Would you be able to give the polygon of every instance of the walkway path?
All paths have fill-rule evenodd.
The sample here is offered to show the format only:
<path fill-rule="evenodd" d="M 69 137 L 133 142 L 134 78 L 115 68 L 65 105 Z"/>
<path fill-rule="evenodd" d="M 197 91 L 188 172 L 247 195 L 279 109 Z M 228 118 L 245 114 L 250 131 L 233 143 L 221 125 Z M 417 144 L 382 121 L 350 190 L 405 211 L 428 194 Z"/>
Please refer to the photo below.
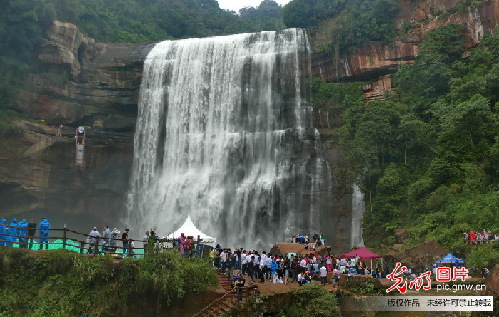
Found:
<path fill-rule="evenodd" d="M 215 317 L 219 316 L 238 304 L 237 297 L 235 290 L 232 288 L 231 283 L 227 275 L 217 272 L 218 281 L 220 286 L 225 292 L 223 295 L 211 303 L 201 311 L 192 316 L 194 317 Z M 246 290 L 243 294 L 243 303 L 248 294 Z"/>

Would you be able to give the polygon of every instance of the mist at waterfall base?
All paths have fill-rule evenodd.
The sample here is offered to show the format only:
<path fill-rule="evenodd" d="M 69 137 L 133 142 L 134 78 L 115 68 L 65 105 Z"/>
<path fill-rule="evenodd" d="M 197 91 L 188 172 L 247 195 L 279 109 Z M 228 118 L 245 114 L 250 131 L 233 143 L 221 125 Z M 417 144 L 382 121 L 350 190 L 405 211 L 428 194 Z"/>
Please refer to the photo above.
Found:
<path fill-rule="evenodd" d="M 134 145 L 134 161 L 128 197 L 128 214 L 125 222 L 133 231 L 142 233 L 151 229 L 164 236 L 179 228 L 189 215 L 196 226 L 204 233 L 215 238 L 224 247 L 241 247 L 253 249 L 268 249 L 276 242 L 289 241 L 292 234 L 310 234 L 322 232 L 321 221 L 331 211 L 331 172 L 324 155 L 319 133 L 313 126 L 311 105 L 306 101 L 310 85 L 310 47 L 305 32 L 296 28 L 282 31 L 163 42 L 157 44 L 146 58 L 140 94 L 139 109 Z"/>

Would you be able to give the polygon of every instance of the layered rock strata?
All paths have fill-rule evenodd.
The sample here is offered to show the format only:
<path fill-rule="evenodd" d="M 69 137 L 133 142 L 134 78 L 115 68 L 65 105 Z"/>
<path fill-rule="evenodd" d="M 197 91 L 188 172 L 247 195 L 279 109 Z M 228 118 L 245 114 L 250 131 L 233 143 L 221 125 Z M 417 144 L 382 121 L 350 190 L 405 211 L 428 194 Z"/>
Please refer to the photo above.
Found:
<path fill-rule="evenodd" d="M 407 27 L 408 31 L 392 43 L 386 44 L 379 42 L 370 42 L 354 48 L 347 53 L 336 56 L 330 53 L 317 53 L 313 58 L 313 74 L 326 82 L 336 82 L 357 80 L 366 81 L 392 73 L 402 64 L 412 63 L 418 54 L 417 46 L 423 39 L 426 33 L 443 25 L 452 23 L 466 26 L 466 38 L 469 46 L 474 46 L 480 42 L 484 35 L 492 32 L 499 23 L 499 0 L 484 1 L 480 6 L 459 6 L 464 2 L 460 0 L 422 0 L 418 1 L 404 0 L 399 6 L 395 24 L 400 29 Z M 327 20 L 317 33 L 316 38 L 312 43 L 317 51 L 322 38 L 332 38 L 328 31 L 328 24 Z"/>

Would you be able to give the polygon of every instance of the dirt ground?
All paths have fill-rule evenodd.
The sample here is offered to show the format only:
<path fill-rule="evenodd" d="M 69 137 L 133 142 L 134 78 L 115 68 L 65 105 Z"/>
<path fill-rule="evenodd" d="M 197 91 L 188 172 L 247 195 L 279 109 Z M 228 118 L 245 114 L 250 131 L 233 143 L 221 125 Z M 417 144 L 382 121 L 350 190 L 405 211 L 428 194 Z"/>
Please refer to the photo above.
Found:
<path fill-rule="evenodd" d="M 328 246 L 321 246 L 317 247 L 315 251 L 305 249 L 305 244 L 297 243 L 278 243 L 273 246 L 273 247 L 270 252 L 272 254 L 282 254 L 284 255 L 288 253 L 294 253 L 298 255 L 307 255 L 311 253 L 315 253 L 322 254 L 326 251 L 327 247 Z"/>
<path fill-rule="evenodd" d="M 287 285 L 281 284 L 276 284 L 267 281 L 263 283 L 256 283 L 260 292 L 262 296 L 268 296 L 282 293 L 286 293 L 291 291 L 300 289 L 302 287 L 295 283 L 288 283 Z M 338 287 L 328 282 L 325 287 L 329 291 L 338 291 L 339 289 Z M 320 282 L 313 281 L 314 284 L 320 285 Z"/>
<path fill-rule="evenodd" d="M 301 287 L 295 282 L 291 282 L 291 278 L 286 285 L 284 284 L 275 284 L 271 281 L 264 280 L 266 281 L 264 283 L 260 283 L 258 278 L 253 283 L 247 278 L 249 277 L 245 275 L 246 282 L 246 286 L 257 286 L 260 293 L 264 296 L 268 296 L 276 294 L 286 293 L 291 291 L 300 289 Z M 334 285 L 330 282 L 324 287 L 329 291 L 337 291 L 339 290 L 338 286 Z M 220 293 L 226 292 L 219 284 L 219 288 L 212 290 Z M 321 283 L 317 281 L 311 281 L 315 284 L 320 285 Z"/>

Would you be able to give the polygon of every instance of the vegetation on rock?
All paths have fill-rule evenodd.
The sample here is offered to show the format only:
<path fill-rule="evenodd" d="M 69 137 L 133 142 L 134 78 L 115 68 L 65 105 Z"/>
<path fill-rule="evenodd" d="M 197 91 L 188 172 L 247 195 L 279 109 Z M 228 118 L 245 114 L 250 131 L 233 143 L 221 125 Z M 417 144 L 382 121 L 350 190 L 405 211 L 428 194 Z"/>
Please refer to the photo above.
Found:
<path fill-rule="evenodd" d="M 3 268 L 0 274 L 0 292 L 2 299 L 0 306 L 0 316 L 45 317 L 54 317 L 79 316 L 83 311 L 92 316 L 127 316 L 130 312 L 140 310 L 145 311 L 164 308 L 177 298 L 183 297 L 187 292 L 201 292 L 216 285 L 217 279 L 210 261 L 183 258 L 178 252 L 165 252 L 152 254 L 140 260 L 126 258 L 117 263 L 112 256 L 96 257 L 78 254 L 71 251 L 61 250 L 33 252 L 21 249 L 2 247 L 0 251 L 0 264 Z"/>
<path fill-rule="evenodd" d="M 481 43 L 467 52 L 464 44 L 463 27 L 450 24 L 434 30 L 421 45 L 421 54 L 414 64 L 401 67 L 393 76 L 396 88 L 394 94 L 367 104 L 362 100 L 361 83 L 337 84 L 316 82 L 313 88 L 315 103 L 319 106 L 341 116 L 343 125 L 340 129 L 342 144 L 349 164 L 346 183 L 357 181 L 366 194 L 366 213 L 364 217 L 364 236 L 369 238 L 371 246 L 395 243 L 394 228 L 410 228 L 412 244 L 432 238 L 461 257 L 465 256 L 474 264 L 492 258 L 499 259 L 499 249 L 491 246 L 478 247 L 465 244 L 462 233 L 472 230 L 499 232 L 499 225 L 495 220 L 499 216 L 499 30 L 485 37 Z M 478 253 L 491 255 L 479 259 Z"/>
<path fill-rule="evenodd" d="M 313 33 L 316 28 L 320 25 L 327 22 L 331 24 L 327 32 L 330 36 L 323 48 L 324 49 L 333 52 L 337 50 L 343 52 L 350 48 L 368 41 L 377 41 L 390 42 L 398 32 L 393 19 L 400 0 L 333 0 L 327 1 L 315 0 L 311 1 L 307 0 L 295 0 L 283 7 L 284 21 L 287 27 L 297 27 L 306 28 Z"/>
<path fill-rule="evenodd" d="M 22 86 L 28 74 L 37 72 L 39 47 L 48 28 L 54 19 L 75 24 L 84 35 L 94 39 L 98 42 L 145 42 L 172 39 L 201 37 L 267 30 L 284 29 L 281 7 L 274 0 L 265 0 L 256 8 L 243 8 L 238 15 L 233 12 L 220 9 L 217 0 L 124 0 L 120 1 L 90 0 L 2 0 L 0 4 L 0 71 L 0 121 L 6 123 L 2 110 L 12 108 L 12 98 Z"/>
<path fill-rule="evenodd" d="M 336 317 L 341 316 L 340 306 L 337 297 L 322 286 L 317 284 L 306 285 L 302 288 L 288 293 L 269 296 L 258 296 L 249 298 L 245 304 L 233 308 L 221 316 L 226 317 L 254 316 L 260 314 L 260 315 L 296 317 L 302 316 L 319 317 Z"/>

